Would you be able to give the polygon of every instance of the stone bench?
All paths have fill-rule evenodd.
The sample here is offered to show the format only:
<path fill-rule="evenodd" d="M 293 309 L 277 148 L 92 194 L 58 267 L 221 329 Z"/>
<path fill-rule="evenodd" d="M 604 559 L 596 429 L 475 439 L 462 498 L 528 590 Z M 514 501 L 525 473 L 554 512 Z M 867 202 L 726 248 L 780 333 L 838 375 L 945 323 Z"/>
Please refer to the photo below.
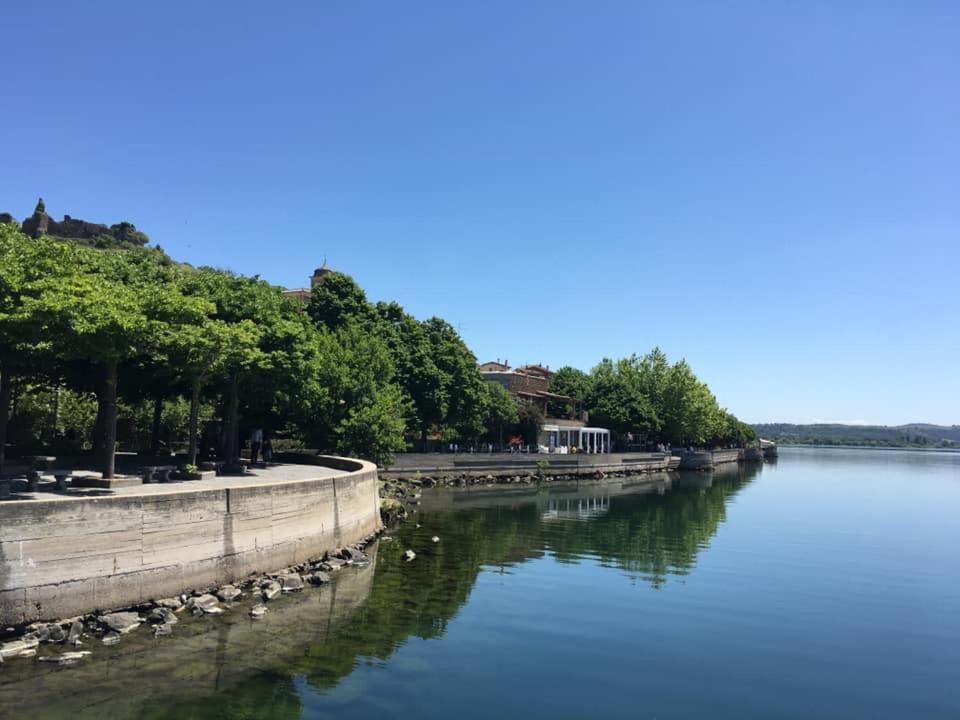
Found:
<path fill-rule="evenodd" d="M 171 474 L 176 470 L 176 466 L 170 465 L 161 465 L 159 466 L 143 466 L 140 471 L 141 476 L 144 484 L 148 484 L 157 482 L 166 483 L 171 481 Z"/>
<path fill-rule="evenodd" d="M 22 459 L 28 464 L 29 468 L 26 474 L 27 486 L 27 490 L 32 492 L 37 490 L 41 477 L 41 471 L 49 467 L 52 463 L 56 462 L 57 458 L 53 456 L 27 456 Z"/>
<path fill-rule="evenodd" d="M 73 474 L 73 469 L 61 467 L 50 470 L 49 473 L 54 476 L 56 483 L 56 489 L 59 491 L 63 491 L 67 489 L 67 483 L 71 478 Z"/>

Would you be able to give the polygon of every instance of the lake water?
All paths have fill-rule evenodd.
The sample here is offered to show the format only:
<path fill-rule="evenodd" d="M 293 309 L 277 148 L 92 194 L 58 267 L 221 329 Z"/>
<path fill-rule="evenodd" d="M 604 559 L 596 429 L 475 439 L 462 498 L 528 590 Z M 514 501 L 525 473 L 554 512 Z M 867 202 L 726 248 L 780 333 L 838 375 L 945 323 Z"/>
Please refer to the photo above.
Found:
<path fill-rule="evenodd" d="M 29 661 L 9 661 L 0 671 L 0 717 L 21 718 L 408 718 L 960 718 L 960 454 L 784 448 L 778 463 L 725 469 L 715 473 L 650 477 L 549 489 L 438 491 L 425 493 L 419 515 L 376 548 L 372 567 L 343 570 L 333 585 L 274 602 L 265 620 L 253 624 L 239 608 L 223 618 L 182 619 L 171 638 L 153 639 L 141 629 L 110 649 L 88 642 L 95 655 L 76 668 L 50 669 Z M 399 557 L 407 547 L 418 552 L 412 564 Z"/>

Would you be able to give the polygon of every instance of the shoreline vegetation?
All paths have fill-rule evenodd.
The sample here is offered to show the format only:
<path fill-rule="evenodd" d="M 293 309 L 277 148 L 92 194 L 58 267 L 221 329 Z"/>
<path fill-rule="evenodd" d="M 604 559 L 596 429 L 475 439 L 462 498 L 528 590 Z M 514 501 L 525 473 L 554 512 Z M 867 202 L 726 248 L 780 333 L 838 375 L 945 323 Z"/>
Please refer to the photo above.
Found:
<path fill-rule="evenodd" d="M 752 426 L 758 434 L 781 445 L 804 445 L 904 449 L 937 449 L 941 450 L 960 449 L 960 426 L 946 426 L 924 423 L 914 423 L 897 426 L 855 425 L 832 423 L 807 424 L 773 423 L 757 423 Z"/>
<path fill-rule="evenodd" d="M 836 449 L 853 449 L 887 451 L 943 452 L 950 453 L 960 453 L 960 447 L 947 446 L 945 447 L 936 447 L 908 445 L 871 445 L 841 444 L 837 443 L 831 444 L 799 443 L 780 442 L 777 447 L 782 448 Z"/>
<path fill-rule="evenodd" d="M 0 221 L 0 474 L 8 445 L 18 456 L 51 455 L 84 459 L 107 478 L 115 474 L 117 449 L 142 456 L 178 453 L 186 470 L 216 458 L 230 471 L 241 468 L 241 440 L 260 428 L 275 452 L 305 447 L 389 465 L 394 453 L 454 443 L 461 447 L 501 444 L 512 435 L 534 444 L 545 419 L 541 409 L 482 379 L 474 355 L 451 324 L 437 317 L 419 321 L 394 302 L 371 302 L 349 275 L 327 270 L 306 301 L 284 296 L 284 289 L 258 278 L 175 262 L 128 223 L 106 227 L 80 221 L 52 223 L 41 200 L 22 228 L 6 213 Z M 603 360 L 589 372 L 563 366 L 552 379 L 551 393 L 581 399 L 593 423 L 611 429 L 616 449 L 659 442 L 712 447 L 740 445 L 756 438 L 752 428 L 724 409 L 684 359 L 673 363 L 657 348 L 643 356 Z M 90 232 L 107 227 L 109 238 L 64 238 L 42 234 L 43 229 L 75 226 Z M 548 411 L 572 417 L 574 409 L 560 406 Z"/>

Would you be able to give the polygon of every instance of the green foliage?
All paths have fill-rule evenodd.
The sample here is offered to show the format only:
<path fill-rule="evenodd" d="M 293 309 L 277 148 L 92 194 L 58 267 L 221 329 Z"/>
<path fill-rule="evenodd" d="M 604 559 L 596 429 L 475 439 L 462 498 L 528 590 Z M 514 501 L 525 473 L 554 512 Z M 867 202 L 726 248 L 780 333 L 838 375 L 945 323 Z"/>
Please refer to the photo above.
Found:
<path fill-rule="evenodd" d="M 756 438 L 750 427 L 719 406 L 706 384 L 699 380 L 685 360 L 671 364 L 661 349 L 655 348 L 643 356 L 632 355 L 618 360 L 604 359 L 587 374 L 572 368 L 561 368 L 551 381 L 551 392 L 585 399 L 592 425 L 608 427 L 622 438 L 632 434 L 635 444 L 640 438 L 657 439 L 674 444 L 742 444 Z"/>
<path fill-rule="evenodd" d="M 785 444 L 795 444 L 882 447 L 953 448 L 960 447 L 960 425 L 945 426 L 922 423 L 916 423 L 898 426 L 852 425 L 826 423 L 802 425 L 785 423 L 763 423 L 752 426 L 761 437 Z"/>
<path fill-rule="evenodd" d="M 587 396 L 591 417 L 591 423 L 607 427 L 620 434 L 633 433 L 645 433 L 659 428 L 660 422 L 650 399 L 644 392 L 640 382 L 636 355 L 615 362 L 606 358 L 591 371 L 590 384 Z"/>
<path fill-rule="evenodd" d="M 337 272 L 330 272 L 324 278 L 322 282 L 313 288 L 307 310 L 308 314 L 318 326 L 325 326 L 330 329 L 336 329 L 351 321 L 358 322 L 367 319 L 370 313 L 370 306 L 363 291 L 350 276 Z"/>
<path fill-rule="evenodd" d="M 347 455 L 355 455 L 385 466 L 391 463 L 394 453 L 404 449 L 403 432 L 405 425 L 403 416 L 404 402 L 400 389 L 394 385 L 389 385 L 380 392 L 365 398 L 353 406 L 337 427 L 340 451 Z"/>
<path fill-rule="evenodd" d="M 536 405 L 529 403 L 520 403 L 518 411 L 517 429 L 526 444 L 535 444 L 542 429 L 545 419 L 542 410 Z"/>
<path fill-rule="evenodd" d="M 584 400 L 588 396 L 591 385 L 590 377 L 580 370 L 567 365 L 558 369 L 551 378 L 549 388 L 550 392 L 567 396 L 576 400 Z M 552 416 L 561 417 L 573 417 L 575 408 L 569 403 L 551 402 L 548 408 Z"/>
<path fill-rule="evenodd" d="M 349 276 L 334 272 L 326 275 L 323 282 L 313 289 L 308 312 L 317 329 L 338 332 L 347 327 L 366 334 L 367 351 L 377 357 L 385 349 L 391 365 L 389 376 L 398 387 L 403 397 L 404 427 L 416 431 L 423 440 L 431 431 L 450 438 L 475 439 L 487 429 L 487 389 L 476 367 L 476 358 L 450 324 L 438 318 L 420 321 L 408 314 L 396 303 L 369 304 L 363 292 Z"/>
<path fill-rule="evenodd" d="M 511 425 L 517 423 L 519 419 L 518 403 L 513 395 L 498 383 L 486 383 L 485 409 L 484 413 L 487 420 L 492 426 Z"/>
<path fill-rule="evenodd" d="M 396 303 L 369 304 L 363 291 L 347 274 L 329 273 L 313 291 L 306 313 L 263 280 L 212 269 L 175 265 L 159 249 L 125 246 L 103 252 L 79 243 L 25 236 L 14 224 L 0 222 L 0 370 L 5 394 L 22 385 L 17 430 L 27 439 L 51 438 L 71 427 L 81 443 L 91 436 L 111 462 L 117 416 L 123 421 L 119 441 L 135 448 L 186 437 L 194 439 L 205 424 L 217 417 L 225 457 L 238 458 L 240 430 L 260 425 L 280 441 L 291 443 L 297 438 L 322 451 L 359 455 L 385 464 L 406 445 L 406 433 L 473 444 L 483 436 L 503 441 L 505 431 L 535 443 L 545 418 L 536 406 L 519 402 L 500 385 L 485 383 L 476 368 L 476 359 L 452 325 L 439 318 L 417 320 Z M 674 442 L 747 442 L 754 431 L 725 411 L 684 361 L 670 364 L 658 348 L 644 356 L 603 361 L 588 374 L 568 366 L 553 376 L 551 391 L 584 401 L 594 424 Z M 121 223 L 111 228 L 117 235 L 134 236 L 133 225 Z M 60 388 L 57 417 L 48 411 L 54 388 Z M 161 410 L 156 433 L 152 425 L 157 401 Z M 570 414 L 572 406 L 550 410 Z"/>

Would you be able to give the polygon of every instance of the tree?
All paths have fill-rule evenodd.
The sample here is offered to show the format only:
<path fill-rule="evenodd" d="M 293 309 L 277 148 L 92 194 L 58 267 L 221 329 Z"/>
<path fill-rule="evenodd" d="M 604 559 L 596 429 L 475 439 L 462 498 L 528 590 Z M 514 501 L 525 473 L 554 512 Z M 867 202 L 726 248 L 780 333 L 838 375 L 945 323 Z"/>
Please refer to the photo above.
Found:
<path fill-rule="evenodd" d="M 526 444 L 536 444 L 544 423 L 544 415 L 541 409 L 536 404 L 523 402 L 519 404 L 518 410 L 517 429 Z"/>
<path fill-rule="evenodd" d="M 156 352 L 169 325 L 193 322 L 202 314 L 203 303 L 184 296 L 175 280 L 175 270 L 162 262 L 159 254 L 148 250 L 135 250 L 106 253 L 47 240 L 40 240 L 64 253 L 64 274 L 48 273 L 31 283 L 30 296 L 22 303 L 25 314 L 31 317 L 40 337 L 48 337 L 59 358 L 87 361 L 99 369 L 100 381 L 97 391 L 100 460 L 104 477 L 112 478 L 115 468 L 115 456 L 119 367 L 122 362 Z"/>
<path fill-rule="evenodd" d="M 337 426 L 338 446 L 341 453 L 347 455 L 355 455 L 372 461 L 384 466 L 389 465 L 395 452 L 404 449 L 403 433 L 405 426 L 403 414 L 404 410 L 404 401 L 400 388 L 390 383 L 378 391 L 362 398 L 348 410 L 346 415 Z"/>
<path fill-rule="evenodd" d="M 426 325 L 407 313 L 396 303 L 378 303 L 374 309 L 375 324 L 374 333 L 383 338 L 392 357 L 396 375 L 396 381 L 410 401 L 408 421 L 409 427 L 417 429 L 421 442 L 425 442 L 427 434 L 432 428 L 441 424 L 447 415 L 449 406 L 449 377 L 435 364 L 434 347 L 427 335 Z"/>
<path fill-rule="evenodd" d="M 102 375 L 98 398 L 102 432 L 101 460 L 103 476 L 110 479 L 114 473 L 116 435 L 118 366 L 121 361 L 129 358 L 150 342 L 150 324 L 143 307 L 142 296 L 132 287 L 107 281 L 97 273 L 87 272 L 82 274 L 60 278 L 46 278 L 38 283 L 38 294 L 28 301 L 29 311 L 39 319 L 42 334 L 56 339 L 60 355 L 87 360 L 100 367 Z"/>
<path fill-rule="evenodd" d="M 503 448 L 504 438 L 504 428 L 516 424 L 519 420 L 518 404 L 513 395 L 498 383 L 486 383 L 485 414 L 487 427 L 491 435 L 497 438 L 499 446 Z"/>
<path fill-rule="evenodd" d="M 313 288 L 307 308 L 307 312 L 315 324 L 335 329 L 351 321 L 366 320 L 370 315 L 370 307 L 363 291 L 350 276 L 337 272 L 330 272 Z"/>
<path fill-rule="evenodd" d="M 652 404 L 641 388 L 636 355 L 615 362 L 609 359 L 605 359 L 591 371 L 588 404 L 592 421 L 609 428 L 620 435 L 631 433 L 646 433 L 657 430 L 661 423 Z"/>
<path fill-rule="evenodd" d="M 22 307 L 24 287 L 28 279 L 27 260 L 27 238 L 12 224 L 0 222 L 0 472 L 2 472 L 5 459 L 7 431 L 15 375 L 14 368 L 23 351 L 21 346 L 26 336 L 32 334 L 25 331 Z"/>
<path fill-rule="evenodd" d="M 273 367 L 273 358 L 265 346 L 271 334 L 282 326 L 287 316 L 295 312 L 284 300 L 279 289 L 255 277 L 250 278 L 205 268 L 190 279 L 189 292 L 205 297 L 215 304 L 215 318 L 226 324 L 216 344 L 218 358 L 214 370 L 221 391 L 223 454 L 227 462 L 234 467 L 240 462 L 240 401 L 241 389 L 255 392 Z"/>
<path fill-rule="evenodd" d="M 447 398 L 445 412 L 437 418 L 431 418 L 440 429 L 454 428 L 461 437 L 472 439 L 484 431 L 484 400 L 486 396 L 484 382 L 477 369 L 476 358 L 450 324 L 442 319 L 434 317 L 423 322 L 424 330 L 430 346 L 430 356 L 437 372 L 439 388 L 438 394 Z"/>
<path fill-rule="evenodd" d="M 580 370 L 567 365 L 558 369 L 550 379 L 549 391 L 553 393 L 567 396 L 576 400 L 584 400 L 590 393 L 590 377 Z M 550 402 L 550 413 L 557 416 L 561 415 L 573 416 L 574 408 L 568 403 Z"/>

